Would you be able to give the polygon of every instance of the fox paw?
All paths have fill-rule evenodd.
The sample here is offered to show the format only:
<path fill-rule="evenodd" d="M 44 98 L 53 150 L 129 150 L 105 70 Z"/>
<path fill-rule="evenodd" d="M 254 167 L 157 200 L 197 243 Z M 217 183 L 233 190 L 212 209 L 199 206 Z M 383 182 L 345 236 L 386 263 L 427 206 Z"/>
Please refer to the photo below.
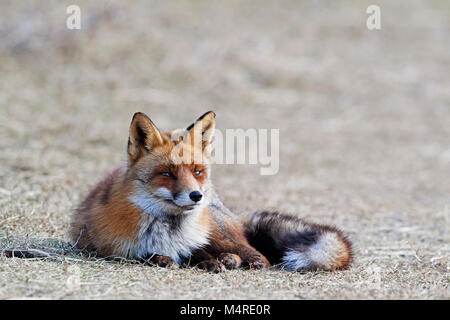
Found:
<path fill-rule="evenodd" d="M 196 265 L 197 268 L 210 272 L 216 273 L 223 272 L 226 270 L 225 266 L 219 261 L 215 259 L 209 259 L 201 262 Z"/>
<path fill-rule="evenodd" d="M 247 264 L 249 269 L 261 269 L 269 267 L 270 265 L 269 261 L 263 256 L 256 256 L 248 259 L 246 261 Z"/>
<path fill-rule="evenodd" d="M 150 264 L 155 265 L 161 267 L 172 269 L 176 269 L 180 267 L 179 266 L 172 258 L 165 256 L 159 255 L 155 255 L 155 256 L 148 260 L 146 261 Z"/>
<path fill-rule="evenodd" d="M 240 267 L 242 263 L 242 260 L 238 255 L 230 253 L 221 253 L 219 256 L 219 261 L 224 265 L 226 269 L 236 269 Z"/>

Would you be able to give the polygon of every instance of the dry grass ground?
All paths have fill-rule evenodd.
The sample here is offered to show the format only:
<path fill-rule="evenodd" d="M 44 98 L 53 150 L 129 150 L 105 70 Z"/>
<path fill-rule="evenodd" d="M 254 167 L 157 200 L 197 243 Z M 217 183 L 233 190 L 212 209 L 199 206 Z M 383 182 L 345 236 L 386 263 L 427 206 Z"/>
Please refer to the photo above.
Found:
<path fill-rule="evenodd" d="M 366 7 L 374 1 L 228 1 L 224 2 L 190 1 L 135 1 L 128 3 L 116 1 L 2 1 L 0 5 L 0 247 L 5 248 L 21 242 L 40 248 L 64 248 L 71 212 L 94 183 L 125 158 L 126 133 L 133 111 L 145 111 L 162 128 L 184 127 L 206 110 L 216 110 L 218 128 L 280 128 L 280 172 L 273 176 L 260 176 L 258 166 L 216 165 L 213 179 L 225 203 L 238 213 L 262 209 L 274 209 L 306 217 L 315 222 L 334 224 L 347 231 L 355 246 L 356 260 L 351 270 L 331 273 L 314 272 L 304 274 L 275 271 L 232 271 L 220 274 L 207 274 L 193 270 L 169 270 L 121 262 L 112 262 L 71 255 L 42 260 L 0 259 L 0 298 L 33 298 L 262 299 L 449 298 L 450 208 L 450 3 L 446 1 L 376 1 L 382 8 L 382 31 L 370 31 L 365 27 Z M 82 31 L 66 30 L 66 5 L 78 3 L 82 10 Z M 82 285 L 70 285 L 78 274 Z"/>

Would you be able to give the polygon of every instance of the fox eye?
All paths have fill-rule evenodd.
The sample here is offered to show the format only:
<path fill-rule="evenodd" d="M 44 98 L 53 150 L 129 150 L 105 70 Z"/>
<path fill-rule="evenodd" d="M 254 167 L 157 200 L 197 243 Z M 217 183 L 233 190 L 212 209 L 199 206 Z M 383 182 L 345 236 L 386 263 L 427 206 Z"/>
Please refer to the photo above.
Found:
<path fill-rule="evenodd" d="M 159 174 L 166 177 L 170 177 L 170 173 L 168 172 L 162 172 Z"/>
<path fill-rule="evenodd" d="M 195 176 L 198 176 L 203 173 L 202 172 L 201 170 L 196 170 L 194 173 Z"/>

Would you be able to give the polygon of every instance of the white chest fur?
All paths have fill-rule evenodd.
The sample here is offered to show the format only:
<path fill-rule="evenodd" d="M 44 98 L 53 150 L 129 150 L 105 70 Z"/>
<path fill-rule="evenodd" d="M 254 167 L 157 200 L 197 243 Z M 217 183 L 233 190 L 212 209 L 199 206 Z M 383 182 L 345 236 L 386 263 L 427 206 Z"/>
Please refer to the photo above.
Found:
<path fill-rule="evenodd" d="M 179 263 L 183 257 L 188 257 L 192 251 L 205 245 L 208 243 L 208 230 L 206 226 L 199 224 L 199 219 L 201 214 L 201 210 L 189 212 L 184 217 L 169 218 L 143 213 L 143 218 L 138 241 L 139 243 L 137 253 L 138 257 L 145 257 L 149 255 L 156 254 L 162 255 L 170 257 Z"/>
<path fill-rule="evenodd" d="M 142 210 L 142 216 L 140 224 L 138 237 L 133 241 L 132 248 L 128 253 L 134 257 L 145 258 L 153 254 L 157 254 L 170 257 L 179 263 L 183 257 L 188 257 L 192 251 L 208 244 L 209 231 L 207 226 L 201 224 L 200 220 L 204 206 L 197 208 L 197 209 L 175 215 L 171 215 L 167 214 L 162 200 L 149 194 L 142 188 L 138 188 L 136 192 L 129 198 L 130 202 Z"/>

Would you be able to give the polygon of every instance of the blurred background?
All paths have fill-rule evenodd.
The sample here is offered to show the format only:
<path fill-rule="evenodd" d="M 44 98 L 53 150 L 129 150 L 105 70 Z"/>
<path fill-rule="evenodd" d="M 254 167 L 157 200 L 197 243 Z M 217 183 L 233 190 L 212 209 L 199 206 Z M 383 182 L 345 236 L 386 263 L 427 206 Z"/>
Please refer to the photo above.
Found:
<path fill-rule="evenodd" d="M 348 232 L 357 250 L 356 270 L 363 271 L 374 262 L 382 270 L 407 270 L 406 274 L 382 275 L 387 286 L 374 293 L 356 290 L 344 293 L 328 288 L 329 297 L 365 297 L 371 294 L 381 297 L 448 297 L 450 179 L 450 2 L 429 0 L 397 1 L 187 1 L 1 1 L 0 6 L 0 238 L 24 237 L 65 239 L 71 213 L 90 187 L 117 164 L 124 162 L 129 123 L 134 112 L 145 111 L 160 128 L 184 128 L 207 110 L 215 110 L 218 129 L 235 128 L 280 128 L 280 172 L 273 176 L 259 176 L 259 166 L 215 165 L 212 178 L 225 203 L 238 213 L 264 209 L 274 209 L 306 217 L 313 221 L 334 224 Z M 371 3 L 381 7 L 381 30 L 368 30 L 366 9 Z M 81 30 L 68 30 L 66 8 L 74 3 L 81 8 Z M 22 277 L 15 288 L 3 286 L 3 294 L 36 294 L 31 288 L 21 286 Z M 288 286 L 277 296 L 273 289 L 268 297 L 293 297 Z M 354 270 L 347 280 L 356 287 L 362 277 Z M 223 292 L 222 298 L 234 297 Z"/>

